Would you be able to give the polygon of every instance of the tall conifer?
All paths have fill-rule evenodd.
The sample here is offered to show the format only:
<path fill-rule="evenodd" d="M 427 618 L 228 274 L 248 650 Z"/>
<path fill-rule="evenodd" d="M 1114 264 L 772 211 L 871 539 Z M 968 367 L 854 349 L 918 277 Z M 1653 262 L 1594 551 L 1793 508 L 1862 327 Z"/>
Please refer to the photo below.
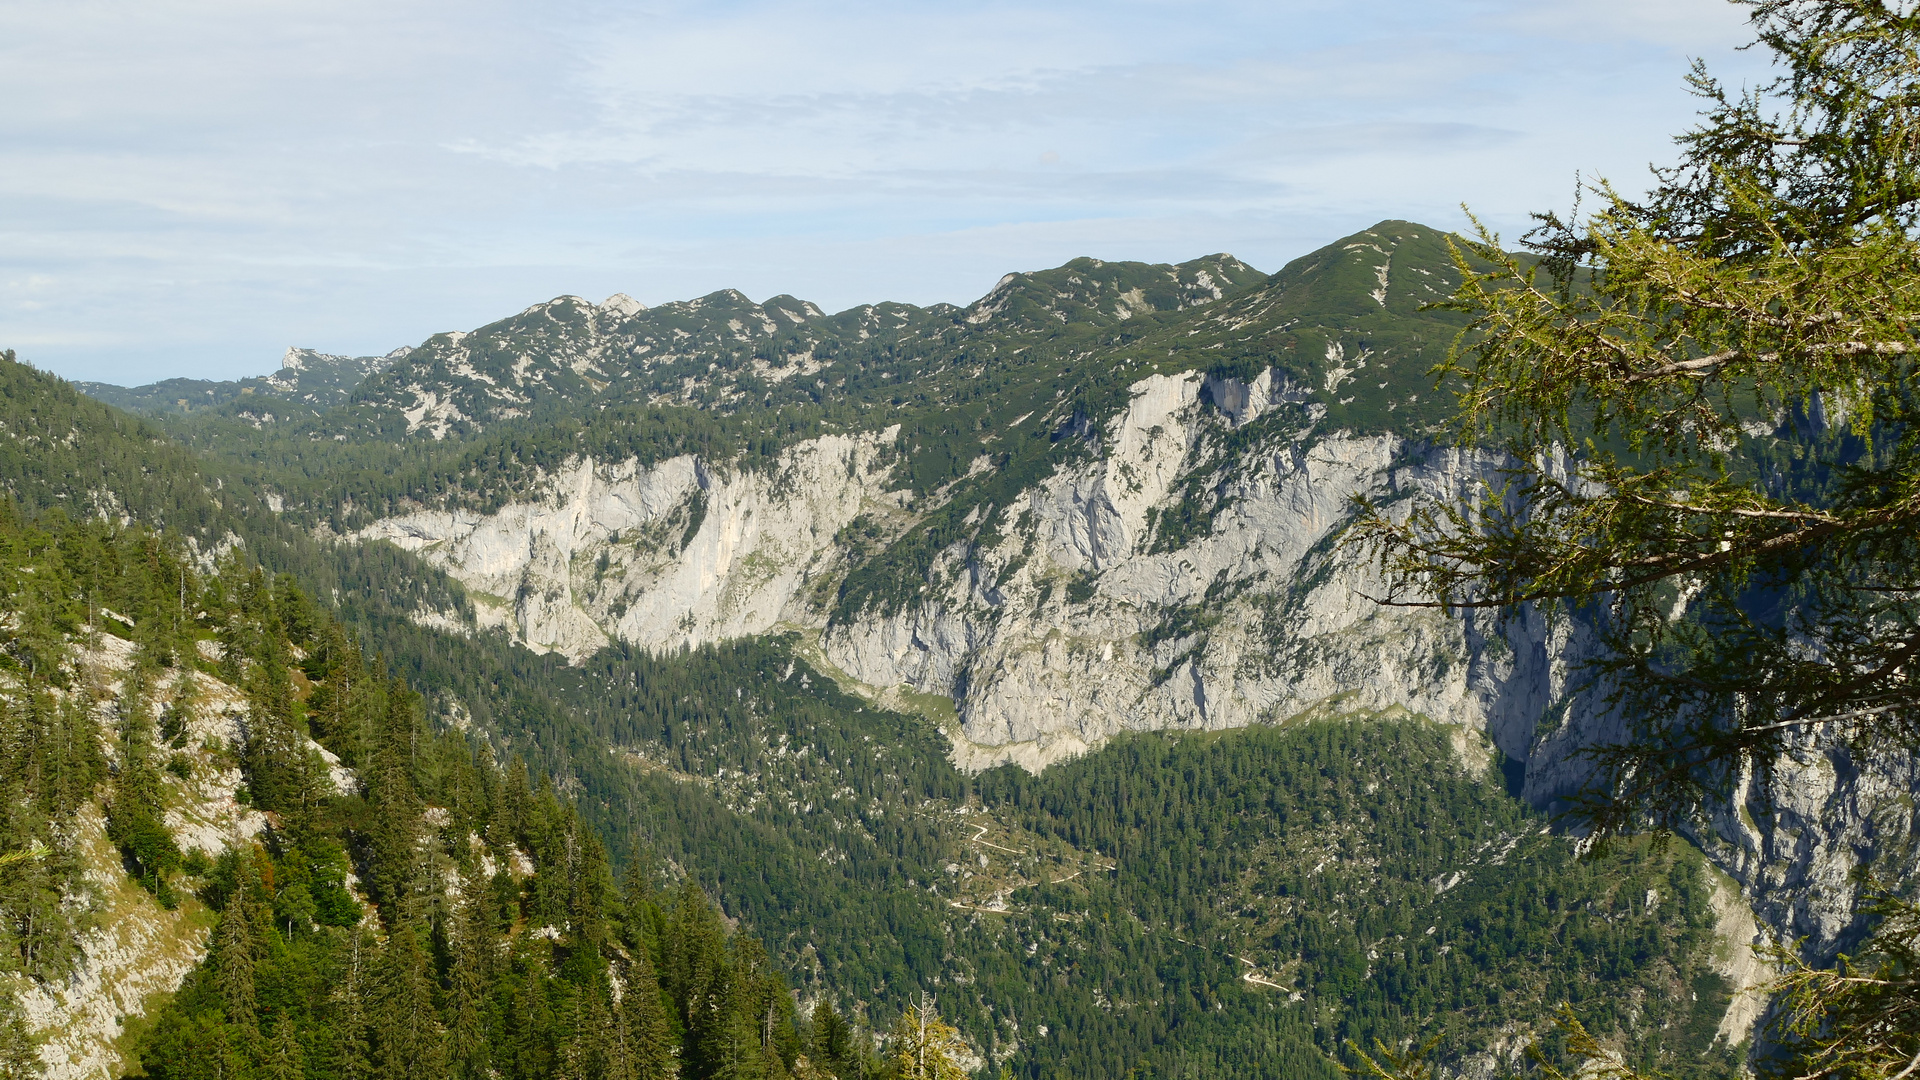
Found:
<path fill-rule="evenodd" d="M 674 1057 L 669 1014 L 662 1000 L 662 993 L 648 949 L 643 946 L 632 950 L 632 958 L 626 973 L 626 991 L 622 1003 L 627 1029 L 627 1045 L 635 1080 L 668 1080 L 673 1075 Z"/>
<path fill-rule="evenodd" d="M 254 943 L 247 891 L 244 883 L 234 894 L 220 918 L 216 933 L 216 975 L 225 1016 L 229 1024 L 250 1031 L 255 1023 L 256 996 L 254 978 Z"/>
<path fill-rule="evenodd" d="M 340 1080 L 368 1080 L 373 1071 L 367 1007 L 371 982 L 369 969 L 372 950 L 370 936 L 363 929 L 350 929 L 351 941 L 340 978 L 331 995 L 329 1014 L 334 1050 L 330 1073 Z"/>
<path fill-rule="evenodd" d="M 487 902 L 485 885 L 476 872 L 463 877 L 462 893 L 452 945 L 449 1050 L 453 1074 L 461 1080 L 480 1080 L 488 1075 L 489 1057 L 485 1013 L 493 979 L 496 956 L 492 923 L 485 910 Z"/>
<path fill-rule="evenodd" d="M 273 1034 L 269 1040 L 260 1073 L 262 1080 L 305 1080 L 305 1056 L 296 1036 L 294 1022 L 284 1015 L 275 1023 Z"/>
<path fill-rule="evenodd" d="M 431 970 L 411 925 L 402 921 L 390 936 L 381 952 L 377 972 L 377 1002 L 372 1025 L 375 1075 L 383 1080 L 439 1080 L 446 1075 L 443 1033 L 434 1001 Z"/>

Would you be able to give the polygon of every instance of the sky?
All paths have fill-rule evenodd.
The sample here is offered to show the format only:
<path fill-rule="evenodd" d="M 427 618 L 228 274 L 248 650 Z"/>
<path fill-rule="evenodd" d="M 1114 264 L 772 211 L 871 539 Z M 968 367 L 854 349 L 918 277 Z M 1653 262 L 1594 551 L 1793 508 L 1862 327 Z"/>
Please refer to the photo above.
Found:
<path fill-rule="evenodd" d="M 628 294 L 649 305 L 735 287 L 756 300 L 789 292 L 832 311 L 879 300 L 968 303 L 1006 272 L 1055 266 L 1076 256 L 1169 262 L 1229 251 L 1264 271 L 1386 217 L 1464 229 L 1463 205 L 1511 238 L 1534 210 L 1567 207 L 1581 175 L 1637 191 L 1697 111 L 1682 78 L 1696 56 L 1735 85 L 1766 77 L 1765 56 L 1747 51 L 1743 11 L 1721 0 L 1209 0 L 608 2 L 475 0 L 11 0 L 0 7 L 0 346 L 65 377 L 134 384 L 175 376 L 231 378 L 273 371 L 288 345 L 361 356 L 484 324 L 555 296 Z"/>

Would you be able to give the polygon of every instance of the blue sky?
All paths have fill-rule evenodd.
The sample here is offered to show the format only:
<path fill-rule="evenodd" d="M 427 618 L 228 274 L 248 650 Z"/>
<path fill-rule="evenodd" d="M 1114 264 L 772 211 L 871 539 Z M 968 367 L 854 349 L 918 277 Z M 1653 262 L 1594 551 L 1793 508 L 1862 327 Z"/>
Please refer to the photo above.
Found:
<path fill-rule="evenodd" d="M 968 302 L 1006 271 L 1054 266 L 1075 256 L 1175 261 L 1226 250 L 1265 270 L 1384 217 L 1462 227 L 1462 202 L 1511 235 L 1533 210 L 1567 205 L 1578 172 L 1637 188 L 1695 111 L 1681 77 L 1695 55 L 1736 82 L 1764 75 L 1764 56 L 1734 51 L 1746 38 L 1742 11 L 1719 0 L 1383 0 L 1375 3 L 1116 0 L 1047 3 L 549 2 L 366 0 L 104 3 L 16 0 L 0 7 L 0 345 L 65 376 L 134 383 L 177 375 L 232 377 L 271 370 L 288 344 L 361 355 L 484 323 L 555 295 L 628 293 L 649 305 L 734 286 L 756 299 L 791 292 L 835 311 L 865 301 Z"/>

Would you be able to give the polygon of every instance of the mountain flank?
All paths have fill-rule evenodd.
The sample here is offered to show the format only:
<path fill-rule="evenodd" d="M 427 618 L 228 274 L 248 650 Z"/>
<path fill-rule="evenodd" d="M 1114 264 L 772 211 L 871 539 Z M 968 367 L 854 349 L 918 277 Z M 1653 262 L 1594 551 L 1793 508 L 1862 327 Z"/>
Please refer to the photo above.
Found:
<path fill-rule="evenodd" d="M 344 852 L 383 969 L 427 988 L 435 1025 L 457 1031 L 468 867 L 505 864 L 486 787 L 512 783 L 516 755 L 547 807 L 516 841 L 534 868 L 490 914 L 510 962 L 476 1016 L 498 1074 L 540 1076 L 608 1060 L 585 1033 L 614 1016 L 613 988 L 647 948 L 669 1011 L 693 1039 L 661 928 L 706 910 L 739 926 L 714 955 L 751 974 L 735 1001 L 792 1003 L 711 1043 L 682 1042 L 682 1075 L 717 1075 L 749 1053 L 766 1075 L 874 1076 L 910 1003 L 935 1002 L 973 1072 L 1025 1076 L 1337 1076 L 1347 1043 L 1447 1032 L 1447 1068 L 1486 1080 L 1516 1068 L 1560 999 L 1635 1061 L 1725 1076 L 1750 1034 L 1753 935 L 1837 942 L 1857 926 L 1851 870 L 1915 835 L 1890 800 L 1910 768 L 1815 746 L 1686 843 L 1582 860 L 1549 811 L 1585 780 L 1579 752 L 1608 722 L 1580 681 L 1595 638 L 1579 620 L 1377 607 L 1377 568 L 1343 542 L 1357 492 L 1387 501 L 1497 481 L 1502 457 L 1451 438 L 1451 393 L 1430 375 L 1463 323 L 1429 304 L 1460 281 L 1444 232 L 1390 220 L 1263 274 L 1224 254 L 1172 266 L 1087 260 L 1007 278 L 966 307 L 877 304 L 830 315 L 798 299 L 721 293 L 661 306 L 563 297 L 367 364 L 341 363 L 302 400 L 294 376 L 184 408 L 141 387 L 138 420 L 18 368 L 20 416 L 66 400 L 66 429 L 141 464 L 70 476 L 23 449 L 9 474 L 35 515 L 60 507 L 103 528 L 177 530 L 184 562 L 208 580 L 260 566 L 267 595 L 311 598 L 282 618 L 288 710 L 353 773 L 315 826 Z M 413 718 L 377 721 L 438 746 L 412 773 L 405 829 L 383 825 L 369 744 L 335 746 L 334 675 L 293 623 L 335 634 Z M 352 930 L 269 926 L 279 901 L 255 889 L 247 933 L 325 968 L 351 955 Z M 215 958 L 184 980 L 164 1029 L 242 1031 Z M 327 1069 L 340 1003 L 311 997 L 284 1006 L 307 1073 Z M 248 1060 L 264 1063 L 285 1025 L 256 1001 Z M 405 884 L 392 875 L 402 834 L 434 853 Z M 184 904 L 209 881 L 176 867 L 164 874 Z M 569 861 L 592 839 L 607 872 Z M 264 629 L 244 654 L 272 669 Z M 281 882 L 272 825 L 259 843 Z M 1755 429 L 1754 448 L 1794 434 Z"/>

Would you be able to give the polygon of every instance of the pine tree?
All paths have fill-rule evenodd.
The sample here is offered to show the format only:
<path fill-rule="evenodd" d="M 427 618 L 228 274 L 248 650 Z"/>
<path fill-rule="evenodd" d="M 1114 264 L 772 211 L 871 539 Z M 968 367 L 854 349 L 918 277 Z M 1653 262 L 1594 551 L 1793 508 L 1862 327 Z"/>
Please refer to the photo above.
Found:
<path fill-rule="evenodd" d="M 501 787 L 503 817 L 501 823 L 506 834 L 502 837 L 489 836 L 489 843 L 495 845 L 497 850 L 508 851 L 521 844 L 531 833 L 532 806 L 534 799 L 526 761 L 517 753 L 509 758 L 503 783 Z"/>
<path fill-rule="evenodd" d="M 492 924 L 485 910 L 487 901 L 483 883 L 475 872 L 463 878 L 463 893 L 453 945 L 449 1049 L 454 1075 L 462 1080 L 481 1080 L 489 1074 L 489 1048 L 485 1020 L 486 1000 L 493 984 L 496 953 Z"/>
<path fill-rule="evenodd" d="M 557 1060 L 553 1073 L 553 1080 L 593 1080 L 591 1033 L 583 1028 L 584 1017 L 581 1000 L 576 995 L 566 1009 L 565 1033 L 558 1049 Z"/>
<path fill-rule="evenodd" d="M 0 987 L 0 1080 L 36 1080 L 43 1075 L 44 1067 L 36 1045 L 26 1028 L 23 1013 L 10 988 Z"/>
<path fill-rule="evenodd" d="M 596 1063 L 600 1080 L 634 1080 L 634 1066 L 626 1036 L 627 1027 L 618 1005 L 611 1000 L 610 988 L 599 988 L 594 993 L 594 1004 L 588 1019 L 595 1029 Z"/>
<path fill-rule="evenodd" d="M 671 1037 L 671 1018 L 662 1000 L 662 993 L 648 950 L 643 946 L 632 950 L 632 960 L 627 970 L 623 1008 L 627 1026 L 627 1044 L 635 1080 L 669 1080 L 674 1070 L 674 1047 Z"/>

